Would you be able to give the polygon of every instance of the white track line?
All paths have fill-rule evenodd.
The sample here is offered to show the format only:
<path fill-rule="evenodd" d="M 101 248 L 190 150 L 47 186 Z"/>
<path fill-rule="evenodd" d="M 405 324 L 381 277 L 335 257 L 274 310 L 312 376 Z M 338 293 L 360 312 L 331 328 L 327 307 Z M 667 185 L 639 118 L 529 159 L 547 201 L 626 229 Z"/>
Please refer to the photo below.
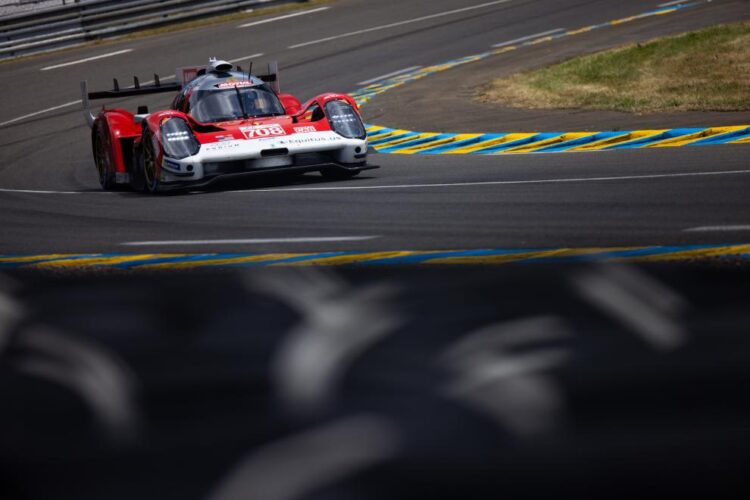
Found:
<path fill-rule="evenodd" d="M 730 175 L 739 175 L 750 174 L 750 170 L 731 170 L 729 171 L 699 172 L 691 172 L 667 174 L 653 174 L 624 176 L 569 178 L 508 181 L 493 181 L 446 183 L 422 184 L 381 185 L 371 186 L 346 186 L 312 187 L 257 189 L 226 191 L 222 193 L 248 193 L 302 191 L 343 191 L 366 190 L 439 188 L 505 185 L 517 185 L 595 182 L 625 180 L 637 180 L 692 177 L 700 177 Z M 48 194 L 70 194 L 74 195 L 89 194 L 114 194 L 108 191 L 67 191 L 35 190 L 0 188 L 0 192 L 15 193 Z M 376 238 L 376 236 L 367 238 Z"/>
<path fill-rule="evenodd" d="M 10 193 L 33 194 L 64 194 L 68 195 L 91 194 L 112 194 L 109 192 L 102 191 L 100 192 L 96 192 L 74 191 L 65 191 L 43 190 L 17 189 L 4 188 L 0 188 L 0 193 Z"/>
<path fill-rule="evenodd" d="M 415 70 L 419 69 L 423 66 L 412 66 L 414 67 L 407 68 L 390 73 L 357 83 L 357 85 L 366 85 L 382 80 Z"/>
<path fill-rule="evenodd" d="M 700 172 L 693 172 L 666 174 L 654 174 L 623 176 L 599 177 L 567 178 L 511 181 L 492 181 L 422 184 L 379 185 L 373 186 L 341 186 L 319 187 L 283 188 L 246 190 L 227 191 L 231 193 L 285 192 L 290 191 L 344 191 L 404 189 L 442 188 L 485 186 L 542 184 L 595 182 L 629 180 L 660 179 L 686 177 L 697 177 L 750 174 L 750 170 L 732 170 L 730 171 Z"/>
<path fill-rule="evenodd" d="M 330 9 L 330 7 L 320 7 L 320 8 L 303 11 L 285 15 L 263 20 L 247 23 L 236 27 L 238 28 L 244 28 L 264 24 L 277 21 L 296 17 L 323 11 Z"/>
<path fill-rule="evenodd" d="M 682 231 L 684 232 L 725 232 L 746 231 L 750 231 L 750 225 L 718 225 L 716 226 L 705 226 L 689 228 Z"/>
<path fill-rule="evenodd" d="M 558 28 L 551 30 L 511 40 L 492 45 L 493 48 L 498 48 L 537 38 L 540 38 L 549 35 L 561 32 L 565 30 L 564 28 Z"/>
<path fill-rule="evenodd" d="M 664 8 L 662 7 L 669 7 L 671 6 L 680 4 L 685 3 L 690 0 L 675 0 L 673 1 L 672 1 L 660 4 L 656 7 Z"/>
<path fill-rule="evenodd" d="M 338 39 L 367 33 L 391 28 L 441 17 L 492 6 L 509 2 L 512 0 L 497 0 L 495 1 L 458 9 L 438 13 L 408 20 L 393 23 L 374 27 L 333 36 L 311 41 L 289 46 L 288 49 L 293 49 L 321 43 Z"/>
<path fill-rule="evenodd" d="M 160 82 L 173 79 L 177 76 L 173 74 L 172 75 L 164 76 L 159 76 Z M 147 80 L 149 81 L 141 82 L 140 85 L 150 85 L 155 83 L 155 80 Z M 130 85 L 130 86 L 126 88 L 134 88 L 134 85 Z"/>
<path fill-rule="evenodd" d="M 29 118 L 49 112 L 81 104 L 82 100 L 77 100 L 42 110 L 27 114 L 4 122 L 0 123 L 0 127 L 20 121 Z"/>
<path fill-rule="evenodd" d="M 160 241 L 127 242 L 119 244 L 125 246 L 181 246 L 212 245 L 255 244 L 284 243 L 305 243 L 328 242 L 343 242 L 373 240 L 381 236 L 340 236 L 338 237 L 309 237 L 275 238 L 234 239 L 206 240 Z"/>
<path fill-rule="evenodd" d="M 57 110 L 81 104 L 81 99 L 34 112 L 0 123 L 0 127 L 14 123 L 29 118 Z M 263 52 L 230 60 L 229 62 L 239 62 L 263 56 Z M 176 75 L 170 75 L 166 76 L 160 77 L 160 81 L 164 81 L 174 79 Z M 141 85 L 149 85 L 155 83 L 154 80 L 149 80 L 141 83 Z"/>
<path fill-rule="evenodd" d="M 126 49 L 118 51 L 100 55 L 78 60 L 45 67 L 41 68 L 40 71 L 46 71 L 78 64 L 110 57 L 131 52 L 134 50 L 132 49 Z"/>
<path fill-rule="evenodd" d="M 258 53 L 247 56 L 245 56 L 238 58 L 234 59 L 230 59 L 228 62 L 232 63 L 241 62 L 243 61 L 261 57 L 265 54 L 263 53 Z"/>

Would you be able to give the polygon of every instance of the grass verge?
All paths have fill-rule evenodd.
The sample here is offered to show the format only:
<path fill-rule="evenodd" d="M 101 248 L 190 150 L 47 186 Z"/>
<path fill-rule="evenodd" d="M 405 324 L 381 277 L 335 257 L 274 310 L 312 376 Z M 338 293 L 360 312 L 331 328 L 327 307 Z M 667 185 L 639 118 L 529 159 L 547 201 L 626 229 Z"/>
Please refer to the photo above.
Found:
<path fill-rule="evenodd" d="M 556 65 L 495 80 L 480 92 L 478 100 L 520 108 L 575 108 L 643 113 L 685 111 L 750 111 L 750 22 L 717 26 L 681 35 L 656 39 L 642 44 L 636 44 L 573 59 Z"/>

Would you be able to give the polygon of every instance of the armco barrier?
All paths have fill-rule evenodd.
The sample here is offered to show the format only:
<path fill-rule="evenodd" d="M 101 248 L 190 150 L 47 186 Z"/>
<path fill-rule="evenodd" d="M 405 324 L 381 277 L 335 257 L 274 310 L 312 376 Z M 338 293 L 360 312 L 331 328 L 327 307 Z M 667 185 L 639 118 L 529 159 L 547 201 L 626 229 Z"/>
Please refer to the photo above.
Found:
<path fill-rule="evenodd" d="M 241 11 L 256 6 L 289 3 L 300 3 L 308 0 L 127 0 L 123 1 L 107 0 L 92 0 L 3 18 L 0 22 L 0 59 L 4 59 L 64 48 L 94 40 L 113 37 L 144 29 L 154 28 L 170 24 Z"/>

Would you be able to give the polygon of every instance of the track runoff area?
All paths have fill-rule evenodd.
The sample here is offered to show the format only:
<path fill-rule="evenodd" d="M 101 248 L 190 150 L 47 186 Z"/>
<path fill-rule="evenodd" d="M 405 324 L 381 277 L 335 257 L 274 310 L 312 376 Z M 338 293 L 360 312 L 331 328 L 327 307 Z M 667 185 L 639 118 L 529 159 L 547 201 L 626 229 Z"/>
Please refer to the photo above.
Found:
<path fill-rule="evenodd" d="M 27 255 L 0 255 L 0 268 L 69 269 L 96 267 L 151 270 L 232 267 L 366 265 L 407 264 L 490 264 L 519 263 L 635 262 L 692 261 L 699 259 L 747 260 L 750 256 L 750 244 L 718 244 L 712 245 L 510 249 L 490 249 L 435 251 L 390 251 L 368 252 L 355 251 L 276 253 L 154 253 L 150 254 L 104 253 Z M 454 155 L 495 155 L 504 154 L 601 151 L 621 149 L 654 148 L 732 144 L 750 144 L 750 125 L 590 132 L 503 132 L 479 133 L 423 132 L 393 128 L 369 123 L 367 127 L 370 145 L 380 153 L 415 155 L 447 154 Z M 434 74 L 521 49 L 653 17 L 668 15 L 706 3 L 702 0 L 696 2 L 672 3 L 636 15 L 570 30 L 559 30 L 502 44 L 489 51 L 426 67 L 418 67 L 373 81 L 351 94 L 361 106 L 383 93 Z M 396 188 L 400 186 L 382 186 L 386 188 Z"/>
<path fill-rule="evenodd" d="M 668 128 L 652 130 L 629 130 L 586 132 L 518 132 L 496 133 L 455 133 L 423 132 L 392 128 L 372 124 L 367 127 L 370 143 L 378 152 L 400 154 L 495 154 L 598 151 L 621 149 L 675 147 L 729 144 L 750 144 L 750 125 L 689 128 Z M 653 17 L 667 15 L 708 3 L 702 0 L 670 5 L 631 16 L 571 30 L 559 30 L 526 40 L 520 39 L 518 44 L 502 44 L 493 50 L 449 61 L 445 63 L 417 69 L 389 78 L 374 82 L 354 92 L 353 96 L 361 106 L 374 97 L 390 90 L 434 74 L 531 46 L 549 43 L 564 38 L 609 28 Z"/>

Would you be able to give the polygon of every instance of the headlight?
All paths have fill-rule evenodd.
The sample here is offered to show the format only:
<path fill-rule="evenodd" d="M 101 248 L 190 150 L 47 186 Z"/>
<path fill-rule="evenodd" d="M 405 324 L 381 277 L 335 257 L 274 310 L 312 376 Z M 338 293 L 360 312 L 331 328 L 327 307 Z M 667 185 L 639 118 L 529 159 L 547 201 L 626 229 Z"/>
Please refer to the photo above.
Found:
<path fill-rule="evenodd" d="M 327 117 L 332 129 L 341 136 L 352 139 L 366 139 L 366 132 L 364 126 L 359 116 L 348 102 L 338 100 L 327 102 L 325 108 Z"/>
<path fill-rule="evenodd" d="M 178 118 L 169 118 L 161 123 L 161 133 L 164 152 L 168 157 L 180 159 L 197 154 L 200 148 L 200 144 L 193 134 L 185 120 Z"/>

